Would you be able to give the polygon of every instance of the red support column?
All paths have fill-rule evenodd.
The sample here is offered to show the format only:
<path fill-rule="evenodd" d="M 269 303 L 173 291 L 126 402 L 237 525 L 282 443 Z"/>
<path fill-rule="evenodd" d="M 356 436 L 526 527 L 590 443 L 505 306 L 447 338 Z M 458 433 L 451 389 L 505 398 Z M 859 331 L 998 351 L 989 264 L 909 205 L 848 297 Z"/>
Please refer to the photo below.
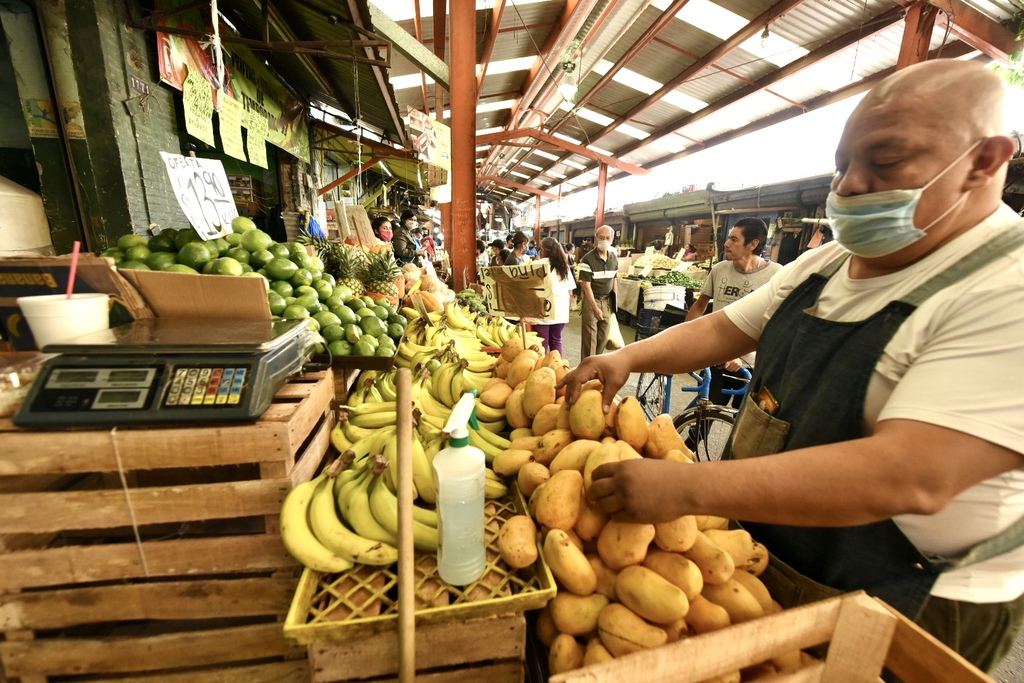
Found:
<path fill-rule="evenodd" d="M 440 204 L 438 206 L 440 214 L 442 234 L 444 239 L 445 249 L 450 255 L 453 253 L 453 236 L 452 221 L 451 202 Z"/>
<path fill-rule="evenodd" d="M 907 9 L 904 32 L 896 66 L 897 70 L 927 60 L 929 51 L 930 41 L 937 14 L 937 10 L 934 6 L 924 2 L 916 2 Z"/>
<path fill-rule="evenodd" d="M 604 224 L 605 206 L 605 194 L 607 179 L 607 171 L 608 167 L 606 163 L 599 164 L 598 193 L 597 208 L 595 214 L 595 229 Z"/>
<path fill-rule="evenodd" d="M 541 205 L 541 199 L 540 195 L 535 195 L 535 221 L 534 238 L 539 248 L 541 237 L 541 219 L 540 215 Z"/>
<path fill-rule="evenodd" d="M 476 15 L 475 2 L 455 1 L 450 6 L 451 55 L 450 66 L 451 70 L 452 194 L 452 265 L 456 292 L 476 280 L 475 257 L 476 194 L 475 143 L 477 85 L 475 69 L 476 55 Z"/>

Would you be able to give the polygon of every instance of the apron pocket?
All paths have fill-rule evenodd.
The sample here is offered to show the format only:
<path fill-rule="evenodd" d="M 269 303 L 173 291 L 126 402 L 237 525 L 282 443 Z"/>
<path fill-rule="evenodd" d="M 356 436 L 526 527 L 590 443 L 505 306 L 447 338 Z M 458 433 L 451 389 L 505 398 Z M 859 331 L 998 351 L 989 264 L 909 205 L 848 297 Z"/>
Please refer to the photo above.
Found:
<path fill-rule="evenodd" d="M 773 417 L 749 399 L 744 402 L 736 421 L 732 436 L 731 452 L 733 458 L 738 459 L 780 453 L 785 446 L 790 424 L 786 421 Z"/>

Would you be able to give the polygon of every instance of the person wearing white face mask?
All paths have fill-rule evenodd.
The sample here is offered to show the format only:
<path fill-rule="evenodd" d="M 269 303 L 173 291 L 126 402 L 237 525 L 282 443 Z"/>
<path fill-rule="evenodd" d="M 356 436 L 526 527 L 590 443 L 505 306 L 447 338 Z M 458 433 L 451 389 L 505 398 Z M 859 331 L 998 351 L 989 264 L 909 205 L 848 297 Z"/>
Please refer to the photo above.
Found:
<path fill-rule="evenodd" d="M 607 345 L 610 329 L 610 317 L 616 313 L 614 302 L 617 295 L 617 284 L 618 264 L 617 257 L 611 246 L 614 233 L 610 226 L 599 226 L 595 232 L 595 248 L 584 255 L 578 269 L 579 281 L 583 296 L 581 342 L 581 359 L 602 353 Z"/>
<path fill-rule="evenodd" d="M 602 380 L 606 404 L 632 372 L 678 373 L 712 365 L 757 349 L 757 365 L 724 461 L 686 465 L 647 459 L 605 465 L 595 471 L 590 496 L 602 511 L 630 521 L 659 523 L 687 514 L 717 515 L 737 520 L 774 554 L 765 577 L 782 603 L 794 604 L 859 589 L 881 597 L 982 669 L 991 670 L 1010 649 L 1024 621 L 1024 412 L 1020 392 L 1024 371 L 1024 222 L 1000 200 L 1014 142 L 1002 132 L 1003 89 L 997 75 L 974 62 L 935 60 L 900 70 L 869 92 L 848 119 L 836 153 L 837 173 L 825 208 L 837 241 L 814 249 L 777 273 L 765 286 L 725 308 L 609 354 L 588 359 L 562 381 L 572 403 L 584 381 Z"/>

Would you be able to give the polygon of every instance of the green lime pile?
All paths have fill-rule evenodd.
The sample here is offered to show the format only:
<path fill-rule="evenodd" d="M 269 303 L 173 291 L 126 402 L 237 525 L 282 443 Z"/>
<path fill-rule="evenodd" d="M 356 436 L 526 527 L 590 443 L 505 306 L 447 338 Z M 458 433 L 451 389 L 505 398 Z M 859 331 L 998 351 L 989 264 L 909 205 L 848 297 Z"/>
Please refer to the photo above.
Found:
<path fill-rule="evenodd" d="M 296 242 L 285 244 L 275 242 L 268 234 L 258 229 L 250 218 L 238 217 L 232 221 L 232 232 L 224 237 L 205 241 L 192 229 L 166 229 L 151 237 L 129 234 L 120 237 L 116 246 L 103 251 L 99 255 L 113 258 L 118 268 L 264 278 L 267 283 L 267 297 L 272 316 L 276 319 L 307 319 L 309 326 L 323 337 L 326 350 L 336 356 L 394 356 L 398 343 L 404 334 L 407 321 L 385 298 L 375 301 L 367 296 L 355 296 L 349 287 L 337 284 L 333 275 L 325 271 L 321 258 L 309 254 L 304 245 Z"/>

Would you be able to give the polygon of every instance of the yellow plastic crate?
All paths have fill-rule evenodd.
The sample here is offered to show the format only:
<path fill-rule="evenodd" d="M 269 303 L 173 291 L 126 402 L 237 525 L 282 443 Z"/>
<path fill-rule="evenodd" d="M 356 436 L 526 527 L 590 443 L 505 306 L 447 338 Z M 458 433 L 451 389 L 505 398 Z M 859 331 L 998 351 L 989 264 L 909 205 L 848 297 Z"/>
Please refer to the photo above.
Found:
<path fill-rule="evenodd" d="M 555 580 L 540 554 L 533 566 L 517 571 L 507 566 L 501 558 L 497 546 L 497 535 L 505 520 L 517 514 L 527 514 L 525 502 L 515 486 L 506 497 L 486 502 L 487 566 L 480 580 L 464 588 L 447 585 L 437 574 L 436 556 L 432 553 L 416 552 L 416 623 L 450 622 L 540 609 L 556 594 Z M 397 629 L 398 607 L 397 584 L 397 566 L 375 567 L 359 565 L 342 574 L 324 574 L 308 569 L 304 570 L 284 626 L 285 636 L 300 644 L 335 642 Z"/>

